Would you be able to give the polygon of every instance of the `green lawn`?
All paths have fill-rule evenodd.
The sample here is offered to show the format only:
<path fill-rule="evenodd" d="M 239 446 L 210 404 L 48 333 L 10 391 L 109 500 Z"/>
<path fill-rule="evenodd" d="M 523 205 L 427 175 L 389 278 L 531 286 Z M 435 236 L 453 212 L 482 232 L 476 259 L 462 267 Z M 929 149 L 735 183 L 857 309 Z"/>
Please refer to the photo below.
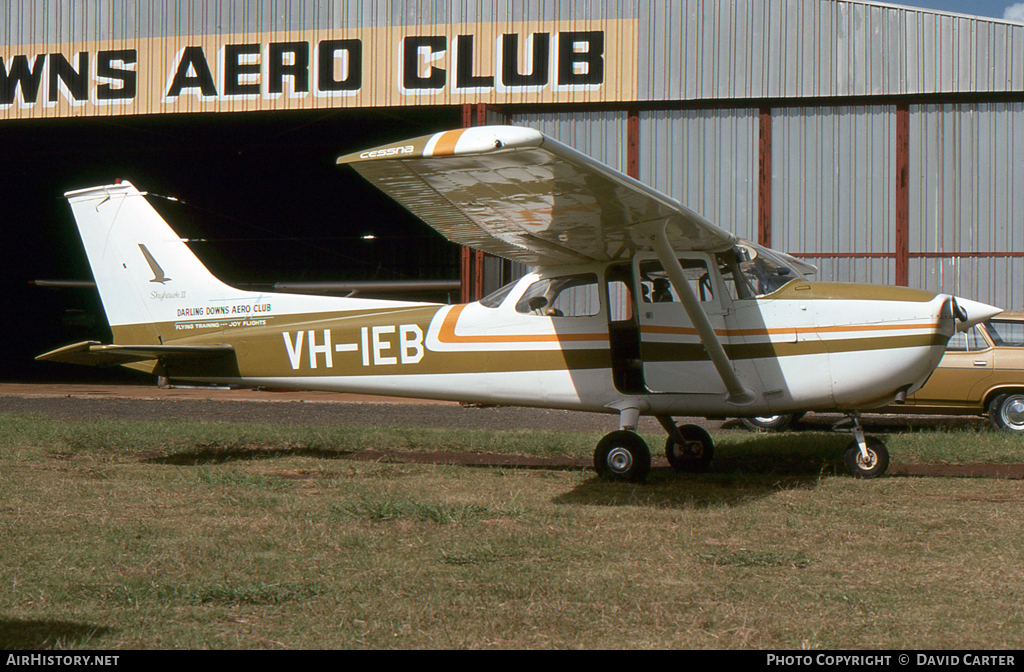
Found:
<path fill-rule="evenodd" d="M 709 474 L 680 476 L 657 468 L 644 486 L 600 482 L 591 470 L 482 468 L 357 462 L 343 458 L 345 452 L 372 449 L 589 456 L 598 436 L 555 433 L 314 428 L 206 423 L 64 423 L 24 416 L 0 416 L 0 644 L 9 648 L 474 648 L 478 647 L 943 648 L 1006 649 L 1024 645 L 1024 481 L 890 477 L 865 482 L 842 475 L 839 458 L 849 437 L 813 432 L 770 435 L 724 432 L 716 436 L 718 456 Z M 988 431 L 921 431 L 885 436 L 894 462 L 1023 462 L 1021 438 Z M 650 436 L 656 454 L 665 439 Z"/>

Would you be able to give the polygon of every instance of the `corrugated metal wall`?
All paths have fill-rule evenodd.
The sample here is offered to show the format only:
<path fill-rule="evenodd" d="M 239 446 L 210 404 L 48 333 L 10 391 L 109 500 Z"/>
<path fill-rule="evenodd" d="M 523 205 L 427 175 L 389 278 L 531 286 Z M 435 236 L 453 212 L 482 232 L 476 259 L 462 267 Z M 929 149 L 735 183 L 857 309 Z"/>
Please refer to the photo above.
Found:
<path fill-rule="evenodd" d="M 772 243 L 775 248 L 793 253 L 849 255 L 855 253 L 874 255 L 893 252 L 895 215 L 895 108 L 889 106 L 865 107 L 782 108 L 772 111 Z M 894 260 L 876 256 L 809 257 L 820 269 L 822 279 L 890 284 L 894 278 Z"/>
<path fill-rule="evenodd" d="M 996 104 L 929 105 L 910 107 L 910 241 L 910 282 L 914 285 L 961 295 L 1017 309 L 1024 305 L 1024 258 L 992 256 L 1024 250 L 1024 103 L 1000 103 Z M 929 256 L 940 253 L 966 255 L 946 259 Z"/>
<path fill-rule="evenodd" d="M 640 100 L 709 99 L 898 95 L 941 92 L 1020 91 L 1024 86 L 1024 26 L 991 19 L 945 14 L 923 9 L 838 0 L 680 0 L 639 4 L 641 62 Z"/>
<path fill-rule="evenodd" d="M 757 110 L 745 109 L 670 111 L 639 112 L 639 180 L 676 199 L 711 220 L 745 238 L 756 239 L 757 177 Z M 597 159 L 622 172 L 627 172 L 627 112 L 558 112 L 517 114 L 512 117 L 512 124 L 532 127 Z"/>
<path fill-rule="evenodd" d="M 623 111 L 587 111 L 568 113 L 555 112 L 541 113 L 527 113 L 513 115 L 510 121 L 515 125 L 532 127 L 600 161 L 621 172 L 627 172 L 627 113 Z"/>
<path fill-rule="evenodd" d="M 639 180 L 669 195 L 710 220 L 744 238 L 757 240 L 758 109 L 710 109 L 706 110 L 674 110 L 643 112 L 639 113 Z"/>

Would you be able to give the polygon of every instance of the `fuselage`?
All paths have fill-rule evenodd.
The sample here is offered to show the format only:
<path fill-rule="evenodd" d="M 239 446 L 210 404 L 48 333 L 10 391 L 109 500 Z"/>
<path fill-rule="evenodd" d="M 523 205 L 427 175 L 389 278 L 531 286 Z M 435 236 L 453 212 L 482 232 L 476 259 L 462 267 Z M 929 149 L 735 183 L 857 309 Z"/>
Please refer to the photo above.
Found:
<path fill-rule="evenodd" d="M 756 394 L 753 402 L 737 409 L 676 295 L 659 282 L 654 255 L 637 254 L 632 261 L 541 269 L 482 301 L 453 305 L 249 293 L 218 299 L 217 305 L 182 305 L 171 320 L 153 324 L 163 343 L 232 345 L 233 359 L 136 366 L 175 380 L 340 391 L 506 405 L 547 407 L 614 413 L 625 402 L 653 415 L 755 415 L 802 410 L 857 409 L 887 404 L 899 391 L 914 392 L 936 366 L 955 327 L 949 296 L 904 288 L 789 280 L 777 288 L 768 283 L 759 291 L 737 290 L 710 254 L 690 253 L 688 268 L 696 268 L 693 284 L 716 335 L 744 385 Z M 133 341 L 119 337 L 131 329 L 114 327 L 116 341 Z"/>

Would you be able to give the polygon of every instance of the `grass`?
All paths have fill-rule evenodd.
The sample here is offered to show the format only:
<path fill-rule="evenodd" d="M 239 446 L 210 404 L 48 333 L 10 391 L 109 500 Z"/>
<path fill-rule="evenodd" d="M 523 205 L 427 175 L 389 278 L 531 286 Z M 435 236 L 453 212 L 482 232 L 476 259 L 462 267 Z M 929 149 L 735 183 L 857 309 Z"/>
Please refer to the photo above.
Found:
<path fill-rule="evenodd" d="M 1021 648 L 1024 638 L 1024 482 L 988 479 L 888 478 L 865 482 L 840 475 L 839 457 L 849 437 L 812 432 L 762 436 L 730 431 L 717 436 L 717 457 L 710 474 L 680 476 L 657 468 L 644 486 L 600 482 L 590 470 L 525 470 L 360 462 L 340 458 L 367 449 L 589 456 L 598 437 L 567 433 L 359 430 L 177 422 L 59 422 L 24 416 L 0 416 L 0 646 L 7 648 L 633 648 Z M 1024 462 L 1024 447 L 1018 438 L 982 429 L 891 434 L 885 437 L 895 462 Z M 649 437 L 656 452 L 664 437 Z"/>

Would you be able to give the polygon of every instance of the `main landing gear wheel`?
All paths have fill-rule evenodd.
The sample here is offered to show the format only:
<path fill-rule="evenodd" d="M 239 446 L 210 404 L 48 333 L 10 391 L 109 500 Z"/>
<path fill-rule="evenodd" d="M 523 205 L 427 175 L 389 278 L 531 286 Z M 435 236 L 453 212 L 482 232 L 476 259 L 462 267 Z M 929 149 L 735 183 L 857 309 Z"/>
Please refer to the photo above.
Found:
<path fill-rule="evenodd" d="M 884 442 L 874 437 L 864 437 L 866 451 L 862 451 L 860 445 L 856 439 L 849 444 L 844 454 L 844 462 L 848 471 L 856 478 L 875 478 L 884 474 L 889 466 L 889 454 Z"/>
<path fill-rule="evenodd" d="M 626 430 L 618 430 L 607 435 L 598 443 L 594 456 L 594 465 L 600 477 L 609 480 L 643 483 L 651 470 L 651 454 L 646 442 L 636 433 Z"/>
<path fill-rule="evenodd" d="M 670 465 L 675 472 L 701 472 L 706 470 L 713 456 L 713 441 L 708 432 L 698 425 L 679 425 L 677 429 L 684 441 L 681 445 L 671 434 L 666 441 L 665 452 Z"/>

